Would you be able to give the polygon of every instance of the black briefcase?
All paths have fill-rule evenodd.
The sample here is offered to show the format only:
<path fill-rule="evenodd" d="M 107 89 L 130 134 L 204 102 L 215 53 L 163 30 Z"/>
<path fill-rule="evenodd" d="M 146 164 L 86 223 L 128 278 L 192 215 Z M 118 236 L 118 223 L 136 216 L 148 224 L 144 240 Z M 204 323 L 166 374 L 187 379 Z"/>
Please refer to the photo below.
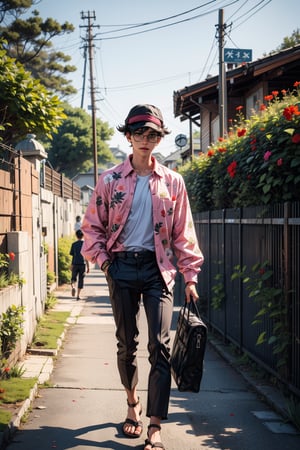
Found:
<path fill-rule="evenodd" d="M 185 302 L 179 313 L 175 337 L 171 354 L 171 372 L 179 391 L 183 392 L 187 391 L 194 392 L 199 392 L 203 371 L 203 363 L 207 338 L 207 327 L 202 320 L 195 302 L 191 299 L 190 303 Z"/>

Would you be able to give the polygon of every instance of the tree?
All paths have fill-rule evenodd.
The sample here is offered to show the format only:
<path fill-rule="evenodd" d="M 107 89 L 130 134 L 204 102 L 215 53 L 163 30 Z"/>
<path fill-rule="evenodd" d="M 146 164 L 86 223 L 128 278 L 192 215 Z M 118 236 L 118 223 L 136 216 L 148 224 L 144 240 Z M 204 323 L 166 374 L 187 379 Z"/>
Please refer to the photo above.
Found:
<path fill-rule="evenodd" d="M 299 44 L 300 42 L 300 33 L 299 29 L 293 31 L 291 36 L 289 37 L 284 37 L 283 41 L 276 49 L 269 52 L 269 55 L 271 55 L 285 49 L 293 47 Z M 263 55 L 266 56 L 266 54 Z"/>
<path fill-rule="evenodd" d="M 77 67 L 67 64 L 72 58 L 64 53 L 53 50 L 51 39 L 74 31 L 74 26 L 68 22 L 60 24 L 55 20 L 51 18 L 44 20 L 41 18 L 38 11 L 34 10 L 26 20 L 19 18 L 26 13 L 32 6 L 37 3 L 33 0 L 8 0 L 0 3 L 0 23 L 5 25 L 0 27 L 0 37 L 4 38 L 7 42 L 5 47 L 9 56 L 14 58 L 19 62 L 23 64 L 26 70 L 30 71 L 33 77 L 40 80 L 43 85 L 48 89 L 60 93 L 62 97 L 76 93 L 76 89 L 71 85 L 71 81 L 66 79 L 65 75 L 75 71 Z"/>
<path fill-rule="evenodd" d="M 286 37 L 284 38 L 282 43 L 278 48 L 278 50 L 282 50 L 287 48 L 294 47 L 294 46 L 299 44 L 300 42 L 300 32 L 298 28 L 296 31 L 295 29 L 290 37 Z"/>
<path fill-rule="evenodd" d="M 91 116 L 87 112 L 80 108 L 74 108 L 66 103 L 64 109 L 66 117 L 58 129 L 58 133 L 53 136 L 51 142 L 45 143 L 45 147 L 48 152 L 48 158 L 55 170 L 63 173 L 67 176 L 71 178 L 80 172 L 85 172 L 92 168 L 93 164 L 93 141 Z M 108 162 L 113 161 L 113 157 L 108 145 L 105 141 L 108 141 L 113 134 L 113 129 L 109 127 L 107 123 L 97 119 L 97 146 L 99 166 L 103 166 Z"/>
<path fill-rule="evenodd" d="M 45 136 L 52 137 L 61 121 L 64 117 L 62 105 L 58 97 L 49 92 L 39 81 L 33 79 L 29 72 L 25 70 L 23 66 L 7 55 L 0 42 L 0 140 L 9 145 L 15 144 L 26 136 L 30 132 L 34 133 L 41 138 Z"/>

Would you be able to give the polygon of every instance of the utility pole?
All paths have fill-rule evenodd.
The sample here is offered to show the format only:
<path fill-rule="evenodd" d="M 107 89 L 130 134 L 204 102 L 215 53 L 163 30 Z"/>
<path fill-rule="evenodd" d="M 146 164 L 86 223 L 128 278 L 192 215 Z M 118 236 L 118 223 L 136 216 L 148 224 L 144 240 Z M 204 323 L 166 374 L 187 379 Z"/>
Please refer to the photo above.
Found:
<path fill-rule="evenodd" d="M 85 86 L 86 82 L 86 76 L 87 58 L 87 46 L 88 45 L 84 44 L 84 62 L 83 79 L 82 91 L 81 102 L 81 107 L 83 110 L 84 104 Z"/>
<path fill-rule="evenodd" d="M 225 127 L 227 123 L 227 108 L 226 79 L 224 59 L 224 32 L 226 28 L 226 23 L 224 26 L 224 13 L 223 9 L 219 9 L 219 17 L 217 29 L 218 29 L 219 54 L 219 133 L 220 137 L 224 137 Z"/>
<path fill-rule="evenodd" d="M 88 11 L 87 13 L 81 12 L 81 19 L 85 20 L 86 18 L 88 21 L 88 25 L 81 26 L 84 28 L 87 28 L 87 41 L 89 58 L 90 80 L 91 101 L 92 119 L 93 146 L 94 168 L 94 185 L 95 187 L 97 182 L 98 176 L 98 166 L 97 143 L 96 116 L 96 103 L 95 98 L 94 75 L 94 69 L 93 65 L 94 59 L 94 50 L 93 37 L 92 30 L 96 26 L 92 24 L 92 20 L 96 20 L 95 12 Z"/>

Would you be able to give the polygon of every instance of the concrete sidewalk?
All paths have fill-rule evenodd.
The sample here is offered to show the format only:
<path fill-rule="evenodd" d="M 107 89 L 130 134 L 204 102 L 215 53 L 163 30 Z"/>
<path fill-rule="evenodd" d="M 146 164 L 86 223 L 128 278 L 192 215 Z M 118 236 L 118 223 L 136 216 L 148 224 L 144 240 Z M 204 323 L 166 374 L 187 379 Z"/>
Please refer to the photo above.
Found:
<path fill-rule="evenodd" d="M 70 311 L 71 315 L 62 345 L 54 355 L 27 355 L 22 363 L 26 369 L 24 376 L 38 376 L 40 385 L 48 380 L 50 388 L 36 387 L 31 397 L 22 407 L 13 424 L 18 430 L 7 450 L 47 448 L 87 450 L 95 447 L 116 450 L 127 448 L 143 448 L 148 421 L 143 412 L 144 432 L 141 439 L 127 439 L 122 435 L 121 427 L 126 415 L 126 397 L 120 382 L 116 364 L 116 351 L 115 330 L 105 278 L 99 270 L 93 269 L 86 277 L 83 300 L 77 301 L 71 297 L 70 289 L 66 287 L 57 291 L 58 301 L 56 308 Z M 226 352 L 226 347 L 213 340 L 208 346 L 205 358 L 205 368 L 200 394 L 180 393 L 172 384 L 169 414 L 169 420 L 163 425 L 162 440 L 167 450 L 182 449 L 186 450 L 213 449 L 248 450 L 252 449 L 295 450 L 300 448 L 300 437 L 295 428 L 284 421 L 280 414 L 284 412 L 286 406 L 282 397 L 277 391 L 232 369 L 233 360 Z M 147 379 L 149 368 L 147 348 L 147 327 L 144 311 L 141 307 L 140 345 L 138 353 L 139 371 L 139 394 L 145 411 L 147 391 Z M 25 424 L 21 425 L 21 416 L 32 407 Z M 173 337 L 179 308 L 175 308 L 172 330 Z"/>

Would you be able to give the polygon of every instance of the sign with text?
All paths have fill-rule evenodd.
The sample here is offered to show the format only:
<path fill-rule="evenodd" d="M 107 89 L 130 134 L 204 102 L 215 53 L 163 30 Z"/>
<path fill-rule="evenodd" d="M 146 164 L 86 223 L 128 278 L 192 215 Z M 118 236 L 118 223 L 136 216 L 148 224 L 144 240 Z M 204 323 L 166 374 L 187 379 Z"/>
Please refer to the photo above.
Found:
<path fill-rule="evenodd" d="M 251 62 L 252 60 L 252 49 L 242 49 L 224 48 L 224 62 L 227 63 L 236 63 Z"/>

